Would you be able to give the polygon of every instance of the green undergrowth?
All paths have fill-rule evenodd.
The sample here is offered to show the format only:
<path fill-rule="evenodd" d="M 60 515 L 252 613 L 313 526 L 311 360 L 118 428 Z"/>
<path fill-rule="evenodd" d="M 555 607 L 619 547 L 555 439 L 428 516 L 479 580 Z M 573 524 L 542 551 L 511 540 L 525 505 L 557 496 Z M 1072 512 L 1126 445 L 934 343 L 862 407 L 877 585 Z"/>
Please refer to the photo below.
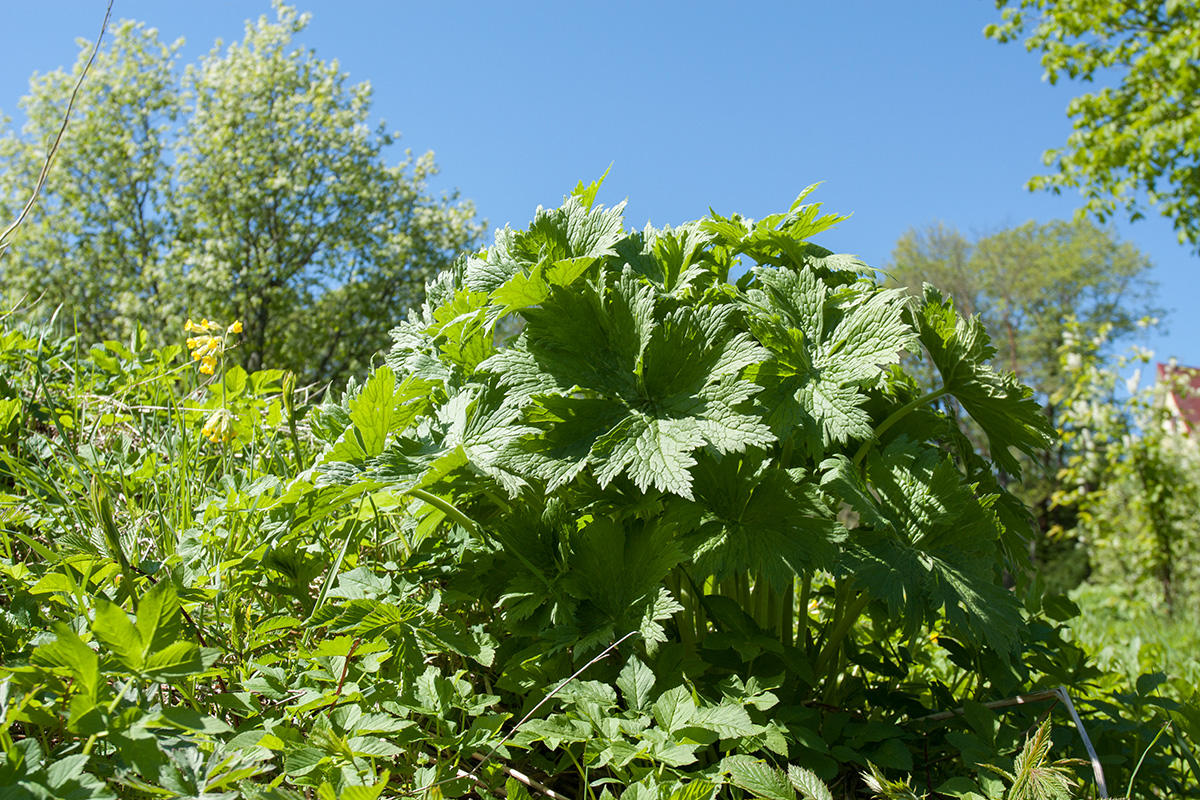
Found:
<path fill-rule="evenodd" d="M 1200 608 L 1180 607 L 1172 616 L 1159 604 L 1140 598 L 1137 590 L 1127 585 L 1105 586 L 1086 584 L 1072 592 L 1072 598 L 1087 611 L 1071 624 L 1072 637 L 1090 652 L 1101 667 L 1122 672 L 1132 678 L 1146 672 L 1160 671 L 1179 676 L 1194 686 L 1200 686 Z"/>
<path fill-rule="evenodd" d="M 1075 603 L 1043 593 L 1025 566 L 1031 518 L 1001 480 L 1052 434 L 1025 386 L 986 365 L 993 352 L 983 329 L 930 286 L 920 298 L 883 288 L 872 268 L 810 241 L 841 219 L 803 201 L 761 221 L 715 215 L 673 228 L 626 231 L 620 209 L 595 205 L 595 183 L 436 278 L 373 372 L 314 401 L 281 371 L 197 373 L 179 346 L 151 352 L 142 337 L 90 346 L 9 313 L 0 328 L 0 729 L 6 797 L 547 797 L 643 799 L 917 797 L 1093 797 L 1097 787 L 1079 728 L 1055 689 L 1065 686 L 1114 795 L 1195 797 L 1200 717 L 1188 677 L 1147 662 L 1144 675 L 1102 670 L 1069 633 Z M 989 455 L 976 452 L 945 407 L 953 399 L 986 433 Z M 906 371 L 908 358 L 924 358 L 933 369 Z"/>

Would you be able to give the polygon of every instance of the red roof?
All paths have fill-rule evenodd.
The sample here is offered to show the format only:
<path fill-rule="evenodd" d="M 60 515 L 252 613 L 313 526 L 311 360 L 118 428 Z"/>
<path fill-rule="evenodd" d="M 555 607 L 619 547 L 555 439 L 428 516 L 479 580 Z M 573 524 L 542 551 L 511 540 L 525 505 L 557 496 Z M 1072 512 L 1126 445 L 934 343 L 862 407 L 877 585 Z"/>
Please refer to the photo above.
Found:
<path fill-rule="evenodd" d="M 1175 364 L 1157 363 L 1158 382 L 1171 384 L 1170 400 L 1190 433 L 1200 427 L 1200 368 L 1186 367 Z"/>

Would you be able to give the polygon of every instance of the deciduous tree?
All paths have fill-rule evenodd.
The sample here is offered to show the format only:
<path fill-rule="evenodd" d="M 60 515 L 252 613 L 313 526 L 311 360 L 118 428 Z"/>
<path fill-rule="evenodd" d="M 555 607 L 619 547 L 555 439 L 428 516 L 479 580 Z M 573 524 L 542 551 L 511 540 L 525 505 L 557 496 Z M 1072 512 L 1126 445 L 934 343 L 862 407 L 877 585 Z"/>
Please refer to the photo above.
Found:
<path fill-rule="evenodd" d="M 979 316 L 998 347 L 997 365 L 1014 372 L 1046 397 L 1059 386 L 1059 355 L 1067 322 L 1074 319 L 1088 336 L 1106 328 L 1109 341 L 1120 343 L 1137 332 L 1142 321 L 1164 313 L 1154 304 L 1155 283 L 1148 277 L 1152 262 L 1131 243 L 1120 241 L 1115 232 L 1084 219 L 1069 222 L 1058 220 L 1043 224 L 1030 222 L 973 240 L 942 222 L 907 231 L 896 244 L 887 270 L 918 295 L 923 282 L 944 287 L 964 314 Z"/>
<path fill-rule="evenodd" d="M 1055 172 L 1032 178 L 1030 188 L 1059 192 L 1065 188 L 1082 190 L 1087 209 L 1103 220 L 1122 208 L 1133 220 L 1143 217 L 1149 205 L 1173 221 L 1180 239 L 1200 251 L 1200 4 L 1186 0 L 996 0 L 1004 21 L 987 27 L 985 35 L 1004 43 L 1025 36 L 1026 49 L 1039 52 L 1047 81 L 1054 84 L 1062 75 L 1102 87 L 1072 99 L 1067 110 L 1075 128 L 1064 147 L 1046 152 L 1045 161 Z"/>
<path fill-rule="evenodd" d="M 114 29 L 111 42 L 102 48 L 77 98 L 73 114 L 40 201 L 27 218 L 0 266 L 5 290 L 33 301 L 39 298 L 50 311 L 62 303 L 85 339 L 126 338 L 135 322 L 161 331 L 171 315 L 187 312 L 172 258 L 174 187 L 169 164 L 171 131 L 180 111 L 179 86 L 172 72 L 181 41 L 164 46 L 154 30 L 126 21 Z M 21 137 L 9 132 L 0 139 L 0 200 L 8 218 L 16 215 L 24 198 L 32 196 L 48 147 L 62 124 L 63 110 L 88 54 L 84 49 L 74 75 L 59 70 L 31 79 L 31 92 L 21 103 L 27 118 Z"/>
<path fill-rule="evenodd" d="M 437 170 L 431 153 L 389 165 L 387 156 L 396 136 L 370 124 L 371 90 L 367 83 L 350 85 L 340 66 L 292 43 L 310 19 L 277 2 L 275 18 L 248 23 L 243 41 L 213 51 L 180 74 L 174 64 L 179 44 L 162 45 L 154 30 L 126 22 L 117 27 L 112 45 L 98 58 L 42 204 L 0 266 L 6 289 L 42 298 L 48 311 L 61 304 L 89 340 L 126 336 L 140 321 L 156 340 L 175 337 L 185 316 L 244 320 L 245 336 L 240 357 L 251 370 L 266 366 L 294 368 L 309 380 L 334 380 L 361 369 L 390 342 L 387 333 L 422 296 L 424 281 L 477 241 L 482 231 L 471 204 L 454 195 L 433 197 L 426 184 Z M 48 133 L 59 118 L 73 78 L 61 70 L 34 80 L 24 104 L 29 120 L 21 137 L 10 133 L 0 141 L 0 204 L 28 196 Z"/>

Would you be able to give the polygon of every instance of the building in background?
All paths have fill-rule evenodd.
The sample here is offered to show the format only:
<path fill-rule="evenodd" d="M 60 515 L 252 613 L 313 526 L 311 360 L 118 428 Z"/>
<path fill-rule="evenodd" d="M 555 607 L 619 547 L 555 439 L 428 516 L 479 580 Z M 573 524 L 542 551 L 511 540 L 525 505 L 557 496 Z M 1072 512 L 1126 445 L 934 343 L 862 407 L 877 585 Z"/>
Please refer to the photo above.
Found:
<path fill-rule="evenodd" d="M 1166 387 L 1164 402 L 1172 417 L 1165 423 L 1177 432 L 1192 437 L 1200 426 L 1200 368 L 1180 366 L 1173 361 L 1157 364 L 1157 379 L 1160 386 Z"/>

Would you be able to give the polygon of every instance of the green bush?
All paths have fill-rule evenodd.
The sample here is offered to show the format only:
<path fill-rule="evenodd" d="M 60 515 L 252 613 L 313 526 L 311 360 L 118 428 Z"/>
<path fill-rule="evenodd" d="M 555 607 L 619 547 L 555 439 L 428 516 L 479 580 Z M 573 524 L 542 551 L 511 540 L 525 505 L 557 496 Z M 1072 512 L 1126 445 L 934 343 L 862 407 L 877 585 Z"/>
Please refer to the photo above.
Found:
<path fill-rule="evenodd" d="M 286 374 L 242 371 L 225 363 L 236 326 L 204 325 L 191 344 L 211 378 L 185 362 L 181 347 L 148 352 L 143 336 L 82 351 L 73 340 L 5 318 L 0 339 L 0 675 L 0 781 L 16 797 L 225 797 L 536 796 L 651 798 L 908 796 L 900 775 L 941 796 L 1021 798 L 1020 777 L 1061 750 L 1083 756 L 1070 716 L 1054 711 L 1055 727 L 1022 744 L 1066 684 L 1115 788 L 1137 772 L 1136 797 L 1184 796 L 1200 716 L 1180 681 L 1102 673 L 1065 634 L 1073 603 L 1043 594 L 1022 567 L 1029 517 L 997 479 L 1049 436 L 1026 388 L 987 367 L 987 335 L 930 288 L 921 299 L 881 288 L 870 268 L 808 241 L 840 219 L 803 202 L 760 222 L 716 215 L 672 229 L 625 232 L 619 210 L 594 206 L 595 184 L 436 279 L 379 367 L 336 399 L 311 408 Z M 942 405 L 952 396 L 990 437 L 994 464 L 977 456 Z M 900 360 L 921 353 L 939 383 L 922 386 Z"/>

